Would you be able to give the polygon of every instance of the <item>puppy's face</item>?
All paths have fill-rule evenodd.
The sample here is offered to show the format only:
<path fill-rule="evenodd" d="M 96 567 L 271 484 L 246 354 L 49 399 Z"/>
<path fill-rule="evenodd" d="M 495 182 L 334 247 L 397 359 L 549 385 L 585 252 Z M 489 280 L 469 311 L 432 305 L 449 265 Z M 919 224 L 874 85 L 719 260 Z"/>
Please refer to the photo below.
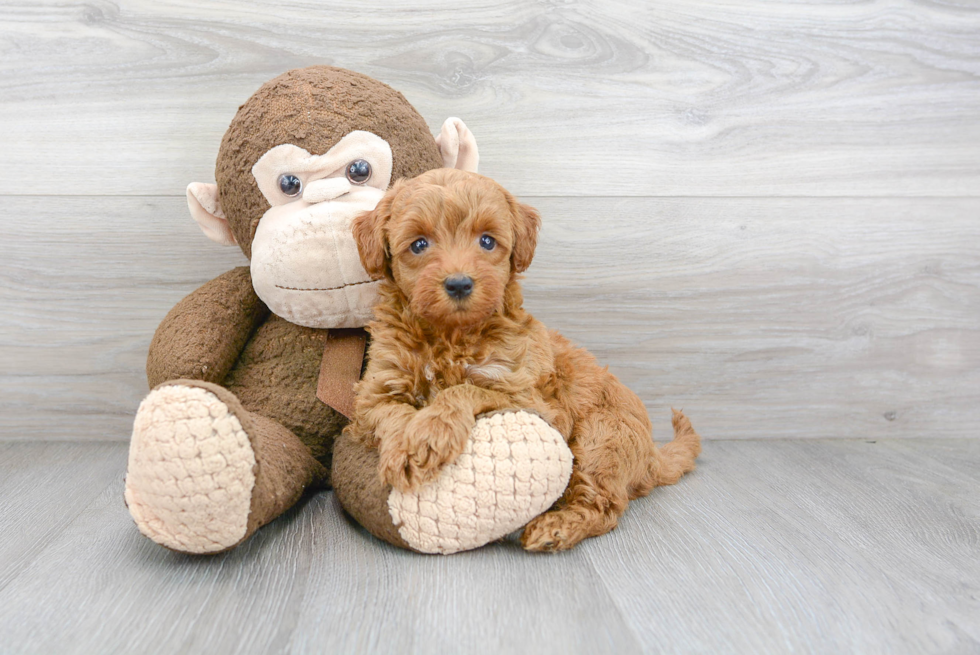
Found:
<path fill-rule="evenodd" d="M 515 274 L 526 269 L 532 258 L 540 221 L 536 210 L 518 202 L 503 188 L 488 178 L 472 173 L 451 169 L 438 169 L 393 186 L 372 212 L 364 213 L 354 220 L 353 231 L 364 267 L 374 278 L 389 277 L 409 300 L 411 311 L 435 325 L 456 328 L 473 326 L 486 320 L 503 306 L 505 288 Z"/>

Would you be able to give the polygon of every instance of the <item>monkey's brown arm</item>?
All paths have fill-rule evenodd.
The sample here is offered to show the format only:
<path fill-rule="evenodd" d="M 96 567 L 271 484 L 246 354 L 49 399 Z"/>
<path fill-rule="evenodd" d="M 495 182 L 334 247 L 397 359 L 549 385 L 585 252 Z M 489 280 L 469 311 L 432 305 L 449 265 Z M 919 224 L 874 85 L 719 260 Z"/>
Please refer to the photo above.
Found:
<path fill-rule="evenodd" d="M 165 381 L 184 378 L 221 383 L 236 361 L 255 328 L 269 315 L 269 311 L 254 292 L 248 267 L 237 267 L 201 286 L 173 307 L 158 327 L 151 343 L 147 363 L 147 378 L 151 388 Z"/>

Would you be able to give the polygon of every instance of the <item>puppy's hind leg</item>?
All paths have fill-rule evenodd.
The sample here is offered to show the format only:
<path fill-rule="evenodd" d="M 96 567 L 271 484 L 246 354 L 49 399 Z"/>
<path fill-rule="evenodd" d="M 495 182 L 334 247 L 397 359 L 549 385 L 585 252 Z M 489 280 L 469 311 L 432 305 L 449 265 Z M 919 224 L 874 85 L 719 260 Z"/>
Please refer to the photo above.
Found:
<path fill-rule="evenodd" d="M 567 490 L 557 507 L 531 521 L 525 528 L 522 538 L 523 548 L 534 551 L 556 551 L 569 549 L 585 538 L 602 535 L 615 528 L 629 501 L 648 494 L 653 487 L 676 483 L 682 475 L 694 469 L 695 459 L 701 452 L 700 438 L 685 415 L 677 410 L 673 412 L 674 439 L 658 450 L 654 445 L 645 411 L 618 413 L 602 410 L 574 429 L 570 446 L 575 458 L 574 468 Z"/>
<path fill-rule="evenodd" d="M 616 412 L 605 408 L 575 425 L 569 445 L 574 457 L 573 472 L 565 493 L 555 508 L 531 521 L 525 528 L 521 540 L 524 548 L 533 551 L 559 551 L 571 548 L 585 538 L 602 535 L 615 528 L 630 499 L 637 497 L 636 488 L 642 486 L 649 474 L 651 458 L 656 456 L 648 422 L 644 421 L 645 416 Z"/>

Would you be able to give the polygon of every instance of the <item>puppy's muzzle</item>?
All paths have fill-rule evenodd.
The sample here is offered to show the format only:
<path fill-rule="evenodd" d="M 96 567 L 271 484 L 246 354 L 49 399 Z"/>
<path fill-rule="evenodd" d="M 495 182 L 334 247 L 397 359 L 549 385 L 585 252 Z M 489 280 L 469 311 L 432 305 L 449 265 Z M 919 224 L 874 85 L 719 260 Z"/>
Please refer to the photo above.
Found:
<path fill-rule="evenodd" d="M 447 278 L 444 282 L 444 287 L 448 295 L 453 299 L 458 301 L 467 298 L 472 292 L 474 284 L 472 277 L 461 275 L 455 275 Z"/>

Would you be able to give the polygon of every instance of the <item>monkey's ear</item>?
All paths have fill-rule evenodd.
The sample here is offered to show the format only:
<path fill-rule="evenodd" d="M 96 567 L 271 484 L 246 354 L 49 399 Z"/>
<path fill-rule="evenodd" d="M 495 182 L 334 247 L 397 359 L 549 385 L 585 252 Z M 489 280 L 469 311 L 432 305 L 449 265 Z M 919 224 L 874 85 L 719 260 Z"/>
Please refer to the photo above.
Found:
<path fill-rule="evenodd" d="M 218 197 L 218 189 L 216 184 L 192 183 L 187 186 L 186 194 L 189 209 L 193 218 L 210 239 L 222 245 L 237 245 L 237 242 L 230 228 L 229 223 L 221 209 Z"/>
<path fill-rule="evenodd" d="M 471 172 L 478 172 L 479 155 L 476 141 L 473 135 L 460 118 L 450 117 L 444 123 L 439 134 L 435 139 L 442 156 L 444 167 L 459 169 Z"/>
<path fill-rule="evenodd" d="M 387 239 L 385 235 L 385 226 L 391 215 L 392 206 L 394 199 L 402 185 L 403 180 L 398 180 L 381 199 L 373 210 L 359 214 L 352 223 L 352 230 L 362 265 L 372 279 L 380 279 L 384 277 L 391 277 Z"/>
<path fill-rule="evenodd" d="M 514 226 L 515 224 L 514 245 L 511 258 L 514 271 L 518 273 L 524 272 L 531 264 L 536 246 L 537 236 L 541 223 L 540 216 L 537 210 L 531 206 L 513 201 L 512 205 L 515 213 Z"/>

